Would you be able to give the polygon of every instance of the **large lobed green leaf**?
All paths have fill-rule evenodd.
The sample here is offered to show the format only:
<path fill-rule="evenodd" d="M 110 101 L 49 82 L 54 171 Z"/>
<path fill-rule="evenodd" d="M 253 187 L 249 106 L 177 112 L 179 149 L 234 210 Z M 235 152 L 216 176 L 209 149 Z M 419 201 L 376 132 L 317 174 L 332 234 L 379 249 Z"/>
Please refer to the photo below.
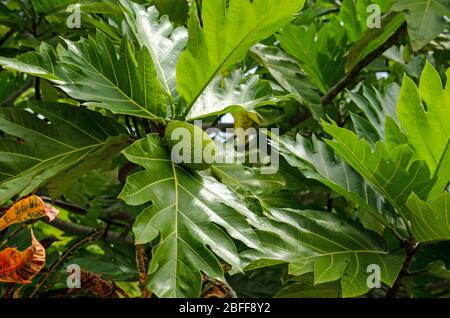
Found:
<path fill-rule="evenodd" d="M 148 50 L 144 48 L 137 55 L 133 52 L 125 36 L 118 51 L 111 40 L 99 31 L 95 38 L 82 39 L 78 42 L 73 42 L 66 40 L 67 50 L 60 45 L 56 52 L 48 44 L 42 43 L 39 52 L 26 53 L 16 59 L 0 58 L 0 64 L 6 68 L 15 70 L 51 80 L 71 97 L 85 101 L 85 105 L 94 106 L 108 109 L 114 113 L 150 118 L 164 118 L 168 112 L 168 102 L 163 88 L 157 77 L 154 65 Z"/>
<path fill-rule="evenodd" d="M 393 10 L 398 11 L 407 10 L 406 18 L 408 25 L 408 31 L 412 44 L 414 50 L 418 51 L 442 32 L 448 24 L 445 20 L 444 16 L 450 16 L 450 0 L 397 0 L 392 9 Z"/>
<path fill-rule="evenodd" d="M 98 113 L 81 108 L 58 103 L 40 103 L 29 106 L 35 113 L 19 108 L 0 108 L 0 130 L 12 136 L 19 138 L 18 142 L 12 138 L 4 137 L 0 139 L 0 202 L 4 202 L 16 194 L 22 196 L 27 194 L 49 181 L 53 181 L 53 188 L 58 188 L 62 183 L 73 182 L 75 178 L 93 169 L 97 168 L 107 160 L 117 155 L 126 145 L 128 138 L 125 134 L 126 130 L 112 119 L 102 116 Z M 71 175 L 69 180 L 53 179 L 61 174 Z M 49 123 L 38 117 L 38 115 L 46 117 Z"/>
<path fill-rule="evenodd" d="M 331 124 L 322 122 L 325 131 L 333 137 L 333 140 L 326 139 L 326 142 L 337 154 L 349 164 L 362 176 L 369 182 L 388 200 L 400 215 L 406 217 L 406 211 L 405 204 L 410 194 L 414 192 L 421 198 L 426 198 L 434 183 L 434 179 L 431 178 L 429 170 L 425 162 L 412 160 L 414 153 L 410 146 L 406 144 L 389 149 L 380 141 L 376 143 L 374 148 L 364 139 L 360 140 L 356 134 L 349 130 L 338 127 L 335 123 Z"/>
<path fill-rule="evenodd" d="M 181 55 L 177 65 L 177 90 L 184 98 L 188 106 L 187 112 L 214 78 L 222 72 L 237 62 L 243 59 L 248 50 L 256 43 L 272 34 L 293 19 L 293 15 L 303 7 L 304 0 L 232 0 L 228 1 L 222 0 L 203 1 L 201 12 L 201 22 L 195 5 L 193 5 L 190 18 L 188 24 L 189 38 L 186 50 Z"/>
<path fill-rule="evenodd" d="M 450 240 L 450 225 L 449 221 L 450 215 L 450 206 L 449 202 L 450 198 L 450 193 L 443 193 L 430 202 L 423 201 L 413 193 L 409 198 L 407 205 L 410 210 L 409 216 L 412 224 L 412 231 L 416 240 L 420 242 L 430 242 L 444 240 Z"/>
<path fill-rule="evenodd" d="M 290 273 L 294 275 L 302 275 L 314 271 L 314 284 L 326 283 L 341 279 L 342 293 L 343 297 L 354 297 L 367 293 L 370 289 L 367 283 L 369 265 L 378 265 L 380 269 L 381 281 L 390 286 L 395 282 L 405 257 L 402 253 L 389 253 L 382 238 L 374 233 L 366 230 L 356 223 L 347 220 L 332 213 L 308 210 L 278 209 L 271 209 L 271 218 L 260 218 L 255 226 L 259 229 L 258 234 L 264 248 L 263 251 L 252 250 L 243 252 L 242 257 L 248 261 L 248 269 L 263 267 L 280 262 L 288 262 L 290 266 Z"/>
<path fill-rule="evenodd" d="M 287 136 L 282 136 L 278 138 L 278 148 L 282 156 L 288 161 L 290 165 L 299 169 L 305 177 L 316 180 L 322 183 L 339 194 L 356 204 L 363 222 L 367 218 L 367 214 L 376 219 L 379 223 L 377 227 L 370 226 L 373 230 L 378 230 L 380 225 L 384 225 L 390 228 L 402 231 L 404 226 L 401 220 L 395 215 L 383 196 L 355 170 L 346 162 L 334 154 L 332 149 L 325 143 L 319 140 L 314 135 L 310 141 L 299 134 L 294 138 Z"/>
<path fill-rule="evenodd" d="M 296 59 L 286 54 L 280 49 L 276 47 L 267 46 L 262 44 L 258 44 L 251 48 L 250 54 L 256 58 L 270 73 L 273 77 L 286 91 L 290 93 L 301 103 L 308 107 L 312 115 L 316 119 L 323 117 L 323 109 L 317 88 L 311 82 L 300 68 Z"/>
<path fill-rule="evenodd" d="M 74 98 L 89 101 L 85 104 L 109 109 L 114 113 L 125 114 L 147 118 L 164 117 L 167 113 L 166 99 L 161 85 L 157 79 L 153 62 L 147 50 L 143 49 L 136 58 L 125 36 L 118 53 L 114 47 L 111 41 L 101 33 L 97 33 L 97 37 L 84 40 L 76 43 L 67 41 L 68 51 L 58 50 L 65 83 L 59 86 Z"/>
<path fill-rule="evenodd" d="M 398 117 L 402 128 L 406 131 L 408 138 L 408 142 L 414 147 L 416 158 L 426 162 L 430 170 L 431 174 L 437 177 L 437 181 L 430 194 L 430 197 L 434 197 L 440 194 L 445 188 L 450 181 L 450 87 L 449 83 L 444 89 L 438 73 L 431 64 L 427 62 L 423 71 L 418 89 L 412 80 L 405 76 L 400 95 L 397 108 Z M 450 69 L 447 73 L 447 77 L 450 78 Z"/>
<path fill-rule="evenodd" d="M 370 28 L 365 31 L 360 39 L 353 45 L 349 51 L 346 66 L 346 72 L 350 72 L 357 64 L 371 53 L 383 45 L 403 24 L 405 20 L 403 13 L 390 13 L 383 17 L 380 23 L 383 26 L 379 28 Z"/>
<path fill-rule="evenodd" d="M 380 140 L 387 140 L 386 131 L 385 130 L 389 116 L 394 121 L 398 124 L 396 109 L 400 88 L 398 84 L 393 83 L 386 86 L 382 92 L 374 87 L 363 86 L 359 92 L 348 92 L 350 98 L 355 104 L 364 114 L 368 122 L 376 132 L 376 141 Z"/>
<path fill-rule="evenodd" d="M 155 66 L 156 71 L 163 87 L 166 92 L 174 97 L 177 95 L 176 88 L 176 64 L 181 53 L 185 47 L 188 37 L 187 30 L 183 27 L 174 28 L 166 15 L 158 19 L 159 12 L 153 5 L 147 9 L 143 6 L 128 0 L 120 0 L 121 5 L 126 11 L 125 15 L 129 25 L 137 38 L 141 46 L 145 46 L 149 51 Z"/>
<path fill-rule="evenodd" d="M 255 112 L 258 107 L 269 105 L 274 105 L 290 97 L 283 96 L 277 97 L 273 96 L 272 88 L 268 81 L 260 80 L 259 76 L 254 76 L 246 78 L 240 70 L 236 70 L 226 77 L 219 76 L 215 78 L 193 105 L 185 120 L 193 120 L 211 116 L 240 111 Z"/>
<path fill-rule="evenodd" d="M 347 38 L 346 29 L 335 19 L 333 19 L 318 30 L 314 24 L 306 26 L 298 26 L 291 24 L 286 26 L 277 34 L 277 38 L 285 52 L 294 57 L 301 62 L 302 67 L 312 81 L 322 93 L 325 93 L 341 79 L 344 75 L 345 58 L 344 57 Z"/>
<path fill-rule="evenodd" d="M 306 188 L 303 176 L 288 165 L 281 162 L 282 164 L 277 172 L 273 174 L 263 174 L 261 167 L 250 167 L 240 164 L 215 164 L 211 166 L 211 173 L 221 182 L 226 185 L 235 192 L 237 196 L 241 198 L 252 211 L 267 211 L 272 207 L 297 207 L 301 204 L 300 199 L 296 196 L 297 192 Z"/>
<path fill-rule="evenodd" d="M 159 136 L 151 133 L 145 138 L 136 142 L 123 152 L 127 159 L 146 169 L 129 176 L 120 197 L 129 205 L 139 205 L 152 202 L 151 206 L 145 209 L 137 219 L 133 228 L 137 244 L 143 244 L 153 241 L 160 235 L 159 243 L 154 247 L 149 272 L 150 276 L 149 287 L 158 297 L 199 297 L 201 288 L 201 271 L 213 278 L 224 281 L 223 270 L 215 254 L 238 270 L 241 268 L 240 261 L 235 245 L 224 229 L 234 238 L 253 248 L 258 248 L 258 239 L 246 219 L 255 217 L 226 187 L 211 177 L 203 176 L 176 165 L 170 159 L 170 153 L 165 148 Z"/>

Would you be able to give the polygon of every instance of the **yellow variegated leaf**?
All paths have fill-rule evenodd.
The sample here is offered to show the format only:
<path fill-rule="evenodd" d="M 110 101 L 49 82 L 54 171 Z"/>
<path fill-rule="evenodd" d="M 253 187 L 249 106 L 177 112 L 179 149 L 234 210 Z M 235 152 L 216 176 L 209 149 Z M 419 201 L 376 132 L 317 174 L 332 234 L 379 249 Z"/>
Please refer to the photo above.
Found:
<path fill-rule="evenodd" d="M 18 201 L 8 209 L 6 213 L 0 218 L 0 231 L 4 229 L 12 224 L 24 222 L 28 220 L 41 218 L 47 216 L 50 222 L 55 219 L 59 212 L 57 209 L 46 204 L 40 197 L 34 195 Z"/>

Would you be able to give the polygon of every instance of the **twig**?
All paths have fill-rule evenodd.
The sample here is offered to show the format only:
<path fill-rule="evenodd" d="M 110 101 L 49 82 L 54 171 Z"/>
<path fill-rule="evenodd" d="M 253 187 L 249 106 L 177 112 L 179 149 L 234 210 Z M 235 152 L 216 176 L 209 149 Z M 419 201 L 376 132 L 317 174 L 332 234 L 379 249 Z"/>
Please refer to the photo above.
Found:
<path fill-rule="evenodd" d="M 341 92 L 354 80 L 361 70 L 366 67 L 387 50 L 395 44 L 406 29 L 406 23 L 404 23 L 385 43 L 369 54 L 363 59 L 355 65 L 355 66 L 350 72 L 346 74 L 344 78 L 341 80 L 333 87 L 330 90 L 326 95 L 322 97 L 322 104 L 324 105 L 328 104 Z"/>
<path fill-rule="evenodd" d="M 12 105 L 17 99 L 21 95 L 33 85 L 33 78 L 31 77 L 27 79 L 27 80 L 21 88 L 20 88 L 7 98 L 1 103 L 4 107 L 8 107 Z"/>
<path fill-rule="evenodd" d="M 45 221 L 48 224 L 58 229 L 67 233 L 72 234 L 79 236 L 84 236 L 88 235 L 94 230 L 93 228 L 61 220 L 57 218 L 51 222 Z M 134 245 L 134 239 L 128 234 L 125 238 L 119 233 L 112 231 L 108 231 L 104 237 L 106 242 L 115 243 L 124 243 L 128 245 Z"/>
<path fill-rule="evenodd" d="M 71 212 L 82 215 L 87 215 L 88 211 L 86 207 L 81 206 L 68 202 L 60 200 L 54 200 L 49 197 L 45 196 L 40 196 L 44 201 L 63 208 L 68 210 Z M 98 219 L 116 226 L 123 227 L 127 225 L 120 223 L 114 221 L 113 219 L 118 219 L 129 223 L 133 221 L 131 216 L 124 212 L 118 211 L 120 212 L 110 213 L 108 218 L 99 217 Z"/>
<path fill-rule="evenodd" d="M 35 95 L 35 99 L 36 101 L 40 101 L 41 99 L 40 79 L 41 78 L 36 77 L 35 80 L 34 85 Z"/>
<path fill-rule="evenodd" d="M 388 289 L 386 294 L 386 298 L 396 298 L 401 285 L 404 278 L 408 276 L 411 265 L 414 257 L 418 251 L 420 245 L 418 245 L 414 238 L 410 237 L 409 239 L 404 241 L 404 246 L 406 253 L 406 257 L 399 274 L 392 287 Z"/>

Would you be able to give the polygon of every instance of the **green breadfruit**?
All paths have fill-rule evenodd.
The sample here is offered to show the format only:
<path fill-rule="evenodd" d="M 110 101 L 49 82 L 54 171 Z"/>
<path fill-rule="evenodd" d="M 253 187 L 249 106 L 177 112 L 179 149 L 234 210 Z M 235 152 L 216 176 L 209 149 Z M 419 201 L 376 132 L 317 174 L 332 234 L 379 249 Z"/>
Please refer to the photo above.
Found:
<path fill-rule="evenodd" d="M 204 170 L 209 168 L 214 161 L 216 150 L 214 141 L 208 136 L 208 134 L 199 127 L 183 121 L 172 120 L 168 124 L 165 131 L 164 137 L 171 151 L 172 160 L 177 163 L 180 163 L 186 167 L 195 170 Z"/>

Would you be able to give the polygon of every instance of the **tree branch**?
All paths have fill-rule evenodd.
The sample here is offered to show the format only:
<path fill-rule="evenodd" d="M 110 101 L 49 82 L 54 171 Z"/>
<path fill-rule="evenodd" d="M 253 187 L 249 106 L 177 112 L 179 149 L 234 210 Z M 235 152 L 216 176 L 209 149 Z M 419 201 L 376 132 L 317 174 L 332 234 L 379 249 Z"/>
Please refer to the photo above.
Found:
<path fill-rule="evenodd" d="M 350 72 L 346 74 L 344 78 L 341 80 L 333 87 L 330 90 L 326 95 L 322 97 L 322 104 L 324 105 L 328 104 L 341 92 L 354 80 L 361 70 L 366 67 L 387 50 L 395 44 L 406 29 L 406 23 L 404 23 L 387 41 L 375 50 L 368 55 L 356 65 Z"/>
<path fill-rule="evenodd" d="M 41 79 L 39 77 L 35 77 L 34 87 L 35 91 L 35 99 L 36 101 L 40 101 L 41 99 L 41 91 L 40 87 Z"/>
<path fill-rule="evenodd" d="M 402 285 L 402 281 L 405 277 L 409 275 L 409 270 L 413 261 L 413 259 L 417 252 L 420 246 L 417 243 L 413 237 L 411 237 L 403 242 L 406 253 L 406 257 L 399 274 L 396 280 L 391 288 L 389 288 L 386 294 L 386 298 L 396 298 L 400 287 Z"/>
<path fill-rule="evenodd" d="M 33 81 L 34 81 L 32 77 L 31 77 L 27 79 L 27 80 L 21 88 L 20 88 L 2 102 L 2 106 L 7 107 L 11 106 L 17 99 L 21 95 L 33 85 Z"/>
<path fill-rule="evenodd" d="M 57 218 L 51 222 L 47 221 L 48 220 L 43 219 L 43 221 L 52 226 L 58 229 L 67 233 L 72 234 L 79 236 L 88 236 L 94 229 L 90 227 L 84 226 L 61 220 Z M 104 237 L 106 242 L 115 243 L 124 243 L 128 245 L 134 245 L 134 239 L 128 234 L 125 238 L 119 233 L 112 231 L 108 231 Z"/>
<path fill-rule="evenodd" d="M 52 198 L 45 196 L 40 196 L 44 201 L 68 210 L 71 212 L 81 215 L 86 215 L 89 210 L 85 207 L 81 206 L 68 202 L 61 200 L 53 200 Z M 112 219 L 116 219 L 130 223 L 134 220 L 130 215 L 123 211 L 118 211 L 113 213 L 112 212 L 108 214 L 108 218 L 99 217 L 99 219 L 107 223 L 118 226 L 123 227 L 127 225 L 113 221 L 115 220 Z"/>

